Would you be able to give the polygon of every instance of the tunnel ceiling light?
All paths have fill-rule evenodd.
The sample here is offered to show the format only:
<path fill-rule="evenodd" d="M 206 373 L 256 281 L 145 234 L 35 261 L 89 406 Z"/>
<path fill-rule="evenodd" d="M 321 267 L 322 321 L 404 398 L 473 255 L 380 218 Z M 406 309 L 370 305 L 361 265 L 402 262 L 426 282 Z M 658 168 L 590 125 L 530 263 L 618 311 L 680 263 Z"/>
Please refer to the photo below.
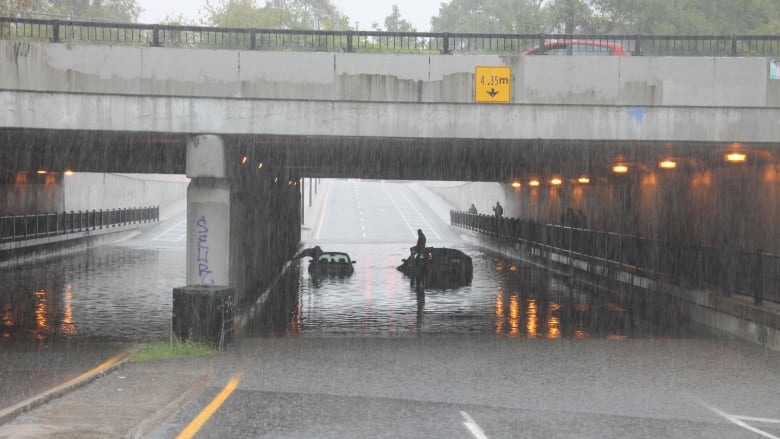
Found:
<path fill-rule="evenodd" d="M 668 159 L 667 159 L 660 162 L 659 163 L 659 167 L 665 169 L 673 169 L 677 167 L 677 163 L 675 161 Z"/>
<path fill-rule="evenodd" d="M 261 162 L 259 163 L 258 164 L 258 169 L 262 169 L 264 165 L 264 164 L 265 163 Z"/>
<path fill-rule="evenodd" d="M 535 180 L 531 180 L 528 184 L 533 187 L 537 187 L 541 184 L 540 183 L 538 180 L 534 179 Z"/>
<path fill-rule="evenodd" d="M 586 177 L 587 176 L 583 176 L 579 178 L 578 179 L 577 181 L 582 184 L 589 184 L 590 182 L 590 178 Z"/>
<path fill-rule="evenodd" d="M 278 183 L 279 179 L 278 177 L 274 177 L 274 183 Z"/>
<path fill-rule="evenodd" d="M 44 175 L 48 173 L 47 172 L 46 170 L 37 170 L 36 173 L 40 175 Z"/>
<path fill-rule="evenodd" d="M 243 156 L 241 160 L 242 165 L 243 164 L 246 164 L 248 162 L 248 158 L 247 156 Z"/>
<path fill-rule="evenodd" d="M 66 176 L 70 176 L 74 175 L 74 171 L 70 170 L 71 169 L 67 169 L 64 171 L 64 175 Z"/>
<path fill-rule="evenodd" d="M 521 182 L 517 181 L 513 181 L 511 185 L 515 188 L 520 188 L 521 186 Z"/>
<path fill-rule="evenodd" d="M 725 156 L 726 161 L 728 162 L 737 163 L 741 163 L 746 161 L 746 155 L 743 153 L 733 152 L 735 153 L 730 153 Z"/>
<path fill-rule="evenodd" d="M 562 184 L 562 180 L 561 179 L 556 177 L 550 180 L 550 184 L 557 186 Z"/>
<path fill-rule="evenodd" d="M 624 174 L 628 172 L 628 166 L 624 164 L 618 164 L 613 166 L 613 172 L 617 174 Z"/>

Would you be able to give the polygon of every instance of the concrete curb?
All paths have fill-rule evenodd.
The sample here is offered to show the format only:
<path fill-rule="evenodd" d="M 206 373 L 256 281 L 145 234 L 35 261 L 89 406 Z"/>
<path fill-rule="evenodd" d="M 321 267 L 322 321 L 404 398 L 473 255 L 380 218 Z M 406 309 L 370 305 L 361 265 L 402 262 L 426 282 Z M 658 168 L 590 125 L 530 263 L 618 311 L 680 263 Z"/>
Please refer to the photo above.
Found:
<path fill-rule="evenodd" d="M 0 424 L 4 424 L 24 413 L 39 407 L 52 400 L 62 396 L 120 368 L 138 348 L 134 348 L 122 352 L 116 356 L 111 358 L 121 357 L 114 362 L 104 367 L 105 362 L 89 371 L 81 375 L 42 393 L 25 400 L 0 411 Z"/>

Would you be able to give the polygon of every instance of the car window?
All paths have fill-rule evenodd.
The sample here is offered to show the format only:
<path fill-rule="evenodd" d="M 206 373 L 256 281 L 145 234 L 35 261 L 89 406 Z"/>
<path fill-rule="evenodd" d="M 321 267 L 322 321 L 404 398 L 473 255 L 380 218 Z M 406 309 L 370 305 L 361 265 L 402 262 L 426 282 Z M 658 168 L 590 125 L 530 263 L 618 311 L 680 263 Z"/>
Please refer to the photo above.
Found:
<path fill-rule="evenodd" d="M 560 45 L 555 45 L 547 47 L 542 48 L 541 50 L 535 53 L 542 55 L 559 56 L 567 56 L 567 44 L 558 44 Z"/>
<path fill-rule="evenodd" d="M 613 49 L 606 47 L 594 45 L 584 44 L 573 44 L 571 47 L 572 51 L 572 55 L 581 56 L 590 56 L 609 55 L 613 55 Z"/>

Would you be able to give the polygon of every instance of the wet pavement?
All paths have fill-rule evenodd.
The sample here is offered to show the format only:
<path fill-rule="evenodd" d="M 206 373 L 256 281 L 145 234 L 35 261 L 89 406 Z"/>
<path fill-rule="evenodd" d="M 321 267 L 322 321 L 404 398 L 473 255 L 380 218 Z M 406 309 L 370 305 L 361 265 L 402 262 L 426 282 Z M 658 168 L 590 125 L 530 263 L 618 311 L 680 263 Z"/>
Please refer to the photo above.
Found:
<path fill-rule="evenodd" d="M 765 430 L 780 435 L 775 389 L 780 388 L 780 361 L 776 354 L 716 337 L 691 326 L 670 307 L 639 299 L 627 303 L 581 287 L 570 280 L 463 243 L 435 211 L 432 202 L 405 185 L 376 182 L 332 182 L 328 207 L 319 211 L 320 228 L 310 222 L 308 244 L 320 244 L 324 250 L 347 251 L 357 262 L 352 277 L 313 280 L 306 270 L 306 259 L 289 271 L 284 290 L 273 292 L 265 310 L 226 351 L 215 358 L 124 364 L 98 380 L 0 426 L 0 437 L 175 437 L 209 402 L 235 373 L 244 371 L 237 390 L 196 437 L 477 437 L 468 425 L 479 425 L 487 437 L 755 437 L 732 421 L 749 416 Z M 1 408 L 91 368 L 112 355 L 137 343 L 163 337 L 169 324 L 171 289 L 184 283 L 182 217 L 157 226 L 132 241 L 30 266 L 2 275 L 9 280 L 3 294 Z M 425 229 L 430 245 L 458 247 L 473 258 L 475 276 L 470 285 L 452 289 L 428 289 L 422 297 L 396 267 L 407 254 L 417 228 Z M 395 213 L 404 220 L 387 225 Z"/>

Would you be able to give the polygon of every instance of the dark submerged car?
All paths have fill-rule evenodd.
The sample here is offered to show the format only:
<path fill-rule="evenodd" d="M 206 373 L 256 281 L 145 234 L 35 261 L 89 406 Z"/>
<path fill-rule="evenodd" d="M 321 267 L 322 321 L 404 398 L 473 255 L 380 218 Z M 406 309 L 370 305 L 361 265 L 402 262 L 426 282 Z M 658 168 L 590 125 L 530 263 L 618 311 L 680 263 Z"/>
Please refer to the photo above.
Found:
<path fill-rule="evenodd" d="M 413 280 L 422 283 L 426 286 L 437 288 L 444 288 L 461 286 L 470 284 L 473 276 L 472 258 L 458 249 L 426 247 L 424 258 L 411 258 L 403 259 L 401 265 L 396 268 Z"/>
<path fill-rule="evenodd" d="M 323 252 L 316 258 L 311 258 L 308 268 L 309 273 L 315 276 L 351 276 L 354 272 L 353 264 L 357 261 L 352 261 L 350 257 L 347 253 L 339 252 Z"/>

